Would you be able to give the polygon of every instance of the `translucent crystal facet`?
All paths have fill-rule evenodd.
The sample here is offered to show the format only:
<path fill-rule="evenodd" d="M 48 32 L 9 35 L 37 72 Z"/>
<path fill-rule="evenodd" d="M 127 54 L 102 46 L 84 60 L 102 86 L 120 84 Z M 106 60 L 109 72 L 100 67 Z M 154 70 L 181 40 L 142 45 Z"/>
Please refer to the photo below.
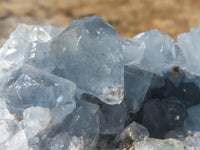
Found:
<path fill-rule="evenodd" d="M 75 107 L 75 102 L 73 98 L 75 91 L 76 87 L 74 83 L 65 79 L 58 77 L 48 73 L 46 73 L 35 68 L 27 65 L 26 65 L 12 72 L 6 76 L 1 80 L 1 88 L 0 95 L 6 99 L 6 103 L 10 112 L 17 115 L 22 117 L 22 114 L 25 109 L 32 106 L 38 106 L 46 108 L 50 108 L 53 113 L 56 109 L 60 113 L 60 117 L 65 117 L 65 115 L 71 113 Z"/>
<path fill-rule="evenodd" d="M 53 70 L 55 66 L 50 56 L 50 44 L 53 37 L 54 37 L 62 31 L 62 29 L 58 28 L 53 28 L 50 26 L 28 25 L 20 24 L 16 29 L 10 36 L 6 43 L 3 46 L 0 50 L 0 59 L 4 59 L 8 61 L 12 61 L 17 63 L 20 64 L 30 64 L 36 67 L 44 70 L 49 72 Z"/>
<path fill-rule="evenodd" d="M 196 75 L 200 76 L 200 70 L 199 66 L 200 60 L 200 45 L 199 41 L 200 37 L 200 27 L 196 29 L 192 28 L 189 33 L 185 33 L 178 35 L 178 44 L 182 51 L 185 58 L 186 63 L 185 68 L 188 71 Z"/>
<path fill-rule="evenodd" d="M 85 93 L 89 93 L 99 98 L 106 103 L 111 104 L 117 104 L 121 102 L 123 98 L 123 56 L 120 42 L 117 33 L 112 26 L 97 16 L 91 16 L 93 17 L 88 17 L 72 22 L 69 27 L 54 39 L 51 45 L 51 53 L 57 68 L 62 72 L 62 76 L 76 83 L 78 87 L 84 91 Z"/>
<path fill-rule="evenodd" d="M 72 115 L 71 119 L 67 119 L 66 123 L 66 129 L 71 139 L 70 145 L 69 149 L 79 149 L 84 148 L 86 149 L 91 148 L 95 148 L 99 138 L 99 124 L 100 126 L 99 117 L 99 107 L 95 104 L 90 103 L 82 101 L 77 104 L 78 105 L 76 109 L 72 114 Z"/>
<path fill-rule="evenodd" d="M 132 39 L 132 41 L 139 44 L 137 48 L 140 49 L 139 53 L 141 58 L 137 61 L 133 60 L 127 63 L 128 64 L 133 64 L 144 70 L 157 74 L 161 75 L 166 72 L 171 68 L 176 65 L 181 63 L 178 61 L 182 61 L 182 55 L 181 51 L 177 47 L 173 39 L 167 35 L 162 34 L 162 33 L 157 30 L 150 30 L 150 31 L 143 33 L 141 33 Z M 135 54 L 128 51 L 127 52 L 130 56 Z M 135 51 L 134 49 L 137 47 L 133 46 L 133 51 Z"/>

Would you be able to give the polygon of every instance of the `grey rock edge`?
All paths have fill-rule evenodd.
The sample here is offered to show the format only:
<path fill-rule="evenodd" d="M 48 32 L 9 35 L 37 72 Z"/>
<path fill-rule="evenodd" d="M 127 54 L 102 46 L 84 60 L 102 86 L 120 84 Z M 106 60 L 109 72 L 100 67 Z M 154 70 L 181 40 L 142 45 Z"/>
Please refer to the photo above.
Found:
<path fill-rule="evenodd" d="M 193 83 L 199 91 L 200 85 L 200 44 L 198 41 L 200 38 L 200 28 L 196 29 L 191 29 L 190 33 L 179 34 L 177 43 L 167 35 L 164 35 L 157 30 L 152 30 L 138 35 L 130 40 L 120 37 L 112 26 L 97 16 L 93 16 L 73 21 L 66 30 L 49 26 L 29 25 L 19 25 L 0 50 L 0 149 L 5 150 L 49 150 L 102 149 L 106 149 L 165 150 L 198 150 L 200 147 L 200 119 L 199 115 L 200 111 L 199 101 L 194 98 L 188 98 L 190 93 L 186 88 L 174 94 L 171 87 L 166 81 L 172 84 L 174 89 Z M 158 99 L 148 99 L 148 93 L 153 90 L 165 88 L 164 93 L 159 93 L 167 97 Z M 136 114 L 143 108 L 142 125 L 132 120 L 129 114 Z M 157 139 L 149 137 L 155 129 L 158 134 L 153 135 L 159 137 L 165 134 L 165 139 Z M 170 128 L 169 132 L 159 135 L 163 129 Z M 182 91 L 189 100 L 184 100 Z M 164 118 L 165 123 L 159 123 Z"/>

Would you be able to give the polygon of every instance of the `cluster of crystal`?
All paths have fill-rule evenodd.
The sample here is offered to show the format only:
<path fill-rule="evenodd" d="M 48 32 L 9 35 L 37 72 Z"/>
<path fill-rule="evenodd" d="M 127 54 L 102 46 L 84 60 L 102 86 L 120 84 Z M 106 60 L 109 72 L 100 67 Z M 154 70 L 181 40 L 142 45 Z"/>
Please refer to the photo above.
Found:
<path fill-rule="evenodd" d="M 155 78 L 157 78 L 153 76 L 161 76 L 166 73 L 170 71 L 174 66 L 178 66 L 183 63 L 184 59 L 180 50 L 175 43 L 174 40 L 167 35 L 164 35 L 157 30 L 152 30 L 145 33 L 141 33 L 135 37 L 131 40 L 126 40 L 122 39 L 123 50 L 125 65 L 125 70 L 124 74 L 125 78 L 125 98 L 128 104 L 130 111 L 134 113 L 139 110 L 144 100 L 145 94 L 146 96 L 147 91 L 151 85 L 151 81 Z M 156 81 L 156 86 L 159 86 L 157 82 Z"/>
<path fill-rule="evenodd" d="M 21 25 L 11 34 L 9 39 L 0 50 L 0 149 L 17 150 L 44 150 L 107 149 L 113 149 L 158 150 L 162 149 L 169 150 L 198 150 L 200 146 L 200 98 L 200 70 L 198 66 L 200 58 L 199 48 L 200 28 L 191 30 L 191 32 L 178 35 L 178 43 L 168 36 L 161 33 L 157 30 L 153 30 L 140 34 L 129 40 L 119 36 L 113 27 L 98 16 L 93 16 L 73 21 L 66 30 L 49 26 L 39 26 Z"/>
<path fill-rule="evenodd" d="M 34 26 L 21 24 L 16 29 L 10 36 L 9 38 L 0 50 L 0 62 L 2 61 L 1 59 L 3 59 L 9 61 L 15 62 L 18 64 L 29 64 L 34 66 L 45 71 L 50 72 L 55 68 L 55 66 L 51 58 L 50 53 L 50 44 L 53 38 L 59 34 L 64 29 L 58 28 L 52 28 L 52 27 L 48 25 L 44 26 L 40 26 L 38 25 Z"/>

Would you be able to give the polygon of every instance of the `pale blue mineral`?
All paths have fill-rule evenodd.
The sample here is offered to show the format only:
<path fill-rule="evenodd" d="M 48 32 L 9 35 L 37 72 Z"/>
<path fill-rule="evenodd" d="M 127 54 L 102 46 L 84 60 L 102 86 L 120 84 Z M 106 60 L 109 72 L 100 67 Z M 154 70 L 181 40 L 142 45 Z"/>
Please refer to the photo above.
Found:
<path fill-rule="evenodd" d="M 2 59 L 0 57 L 0 80 L 3 76 L 4 77 L 5 74 L 11 70 L 17 67 L 19 65 L 17 63 L 10 61 L 6 61 L 8 60 Z"/>
<path fill-rule="evenodd" d="M 140 49 L 139 53 L 140 57 L 139 61 L 132 60 L 132 63 L 131 61 L 126 64 L 131 65 L 135 65 L 140 68 L 147 71 L 151 72 L 155 74 L 162 75 L 170 70 L 172 67 L 180 64 L 182 60 L 182 54 L 179 48 L 176 46 L 174 41 L 170 36 L 162 34 L 161 32 L 155 29 L 144 33 L 141 33 L 132 39 L 131 41 L 139 44 L 138 49 Z M 126 55 L 130 55 L 130 57 L 132 57 L 131 55 L 135 55 L 135 52 L 127 51 L 128 54 L 123 54 Z M 133 51 L 136 51 L 135 47 L 133 47 Z"/>
<path fill-rule="evenodd" d="M 121 45 L 119 38 L 117 33 L 112 26 L 97 16 L 91 16 L 93 17 L 88 17 L 78 20 L 72 22 L 66 30 L 65 30 L 54 39 L 51 45 L 51 54 L 55 63 L 57 68 L 61 71 L 62 76 L 76 83 L 78 88 L 82 89 L 84 93 L 89 93 L 99 98 L 103 101 L 108 104 L 119 104 L 123 99 L 123 72 L 124 74 L 123 65 L 123 57 Z"/>
<path fill-rule="evenodd" d="M 51 72 L 54 68 L 55 66 L 51 58 L 50 53 L 50 44 L 52 40 L 53 36 L 54 37 L 62 31 L 62 29 L 58 28 L 54 28 L 48 25 L 44 26 L 36 25 L 28 25 L 20 24 L 16 29 L 10 36 L 3 46 L 0 50 L 0 59 L 4 59 L 8 61 L 12 61 L 17 63 L 18 64 L 30 64 L 45 71 Z"/>
<path fill-rule="evenodd" d="M 144 100 L 146 94 L 151 82 L 153 75 L 152 73 L 145 71 L 140 69 L 135 66 L 131 65 L 126 65 L 124 71 L 125 90 L 125 102 L 127 105 L 128 112 L 135 113 L 140 109 Z"/>
<path fill-rule="evenodd" d="M 116 134 L 120 132 L 124 129 L 125 125 L 125 123 L 128 117 L 127 113 L 127 109 L 125 103 L 123 102 L 120 104 L 111 105 L 103 103 L 101 100 L 89 94 L 83 94 L 81 98 L 82 99 L 85 101 L 97 104 L 98 106 L 99 104 L 100 114 L 100 134 L 105 135 L 111 135 Z"/>
<path fill-rule="evenodd" d="M 104 104 L 100 106 L 101 114 L 101 120 L 100 124 L 101 134 L 110 134 L 110 135 L 119 133 L 120 132 L 124 129 L 125 125 L 125 122 L 127 118 L 127 110 L 123 103 L 119 104 L 111 105 Z"/>
<path fill-rule="evenodd" d="M 155 29 L 150 31 L 139 34 L 130 40 L 120 37 L 112 26 L 96 15 L 73 21 L 66 30 L 49 26 L 29 25 L 19 25 L 0 50 L 0 149 L 5 150 L 89 150 L 101 148 L 106 149 L 165 150 L 199 150 L 200 144 L 200 76 L 200 43 L 200 27 L 178 36 L 178 44 L 171 38 Z M 153 138 L 169 138 L 167 139 L 155 139 Z"/>
<path fill-rule="evenodd" d="M 134 39 L 134 38 L 131 40 L 126 39 L 122 37 L 120 37 L 120 40 L 122 44 L 123 55 L 124 59 L 124 64 L 128 64 L 127 63 L 140 61 L 140 60 L 143 56 L 144 51 L 141 49 L 144 49 L 145 48 L 143 43 L 139 42 L 135 40 Z"/>
<path fill-rule="evenodd" d="M 17 69 L 12 71 L 7 74 L 0 82 L 0 93 L 1 97 L 5 98 L 6 103 L 11 114 L 16 114 L 21 117 L 23 113 L 24 109 L 34 106 L 38 106 L 50 109 L 50 113 L 53 115 L 57 115 L 60 117 L 53 117 L 56 119 L 53 121 L 57 122 L 61 121 L 66 115 L 71 113 L 75 107 L 75 102 L 74 97 L 76 86 L 73 82 L 42 71 L 31 66 L 25 65 Z"/>
<path fill-rule="evenodd" d="M 184 68 L 189 72 L 196 75 L 200 76 L 200 69 L 199 65 L 200 61 L 200 42 L 199 44 L 200 36 L 200 27 L 196 29 L 194 28 L 191 29 L 190 32 L 181 34 L 178 35 L 178 44 L 182 51 L 184 55 L 186 62 L 186 64 Z"/>
<path fill-rule="evenodd" d="M 81 101 L 77 103 L 77 105 L 76 109 L 68 119 L 67 117 L 67 119 L 64 126 L 66 127 L 66 130 L 69 135 L 69 136 L 71 139 L 69 149 L 94 149 L 97 143 L 99 138 L 100 128 L 99 107 L 95 104 L 90 103 L 83 101 Z"/>
<path fill-rule="evenodd" d="M 152 30 L 147 32 L 139 34 L 129 41 L 121 37 L 125 66 L 124 70 L 125 90 L 125 100 L 129 109 L 129 112 L 135 113 L 140 109 L 143 102 L 146 94 L 149 88 L 164 86 L 164 80 L 162 80 L 163 76 L 164 75 L 172 70 L 176 66 L 181 64 L 185 61 L 182 53 L 179 47 L 175 43 L 173 39 L 167 35 L 163 34 L 157 30 Z M 161 83 L 156 81 L 161 79 Z"/>

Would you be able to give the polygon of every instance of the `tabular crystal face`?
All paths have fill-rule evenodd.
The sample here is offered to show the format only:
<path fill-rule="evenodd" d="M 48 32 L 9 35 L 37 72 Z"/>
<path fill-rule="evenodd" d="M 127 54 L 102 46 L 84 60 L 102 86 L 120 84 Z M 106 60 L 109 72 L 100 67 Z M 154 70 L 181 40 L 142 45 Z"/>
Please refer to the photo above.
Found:
<path fill-rule="evenodd" d="M 200 42 L 199 44 L 200 36 L 200 27 L 196 29 L 193 28 L 189 31 L 191 32 L 180 34 L 178 36 L 178 44 L 180 47 L 184 55 L 186 62 L 186 67 L 185 65 L 186 70 L 196 75 L 200 76 L 200 69 L 199 65 L 200 61 Z"/>
<path fill-rule="evenodd" d="M 12 33 L 7 41 L 0 50 L 0 59 L 4 59 L 8 61 L 12 61 L 17 63 L 20 64 L 30 64 L 45 71 L 51 72 L 54 68 L 55 66 L 50 56 L 50 44 L 52 40 L 53 36 L 54 37 L 62 31 L 62 29 L 58 28 L 53 28 L 49 25 L 45 26 L 33 25 L 24 25 L 22 24 L 18 26 L 16 30 Z"/>
<path fill-rule="evenodd" d="M 94 103 L 98 105 L 99 106 L 100 116 L 100 134 L 103 135 L 113 135 L 118 133 L 122 131 L 125 125 L 125 123 L 127 119 L 128 115 L 127 114 L 127 110 L 125 105 L 123 102 L 120 104 L 111 105 L 103 103 L 100 99 L 89 94 L 83 93 L 81 99 L 85 101 Z"/>
<path fill-rule="evenodd" d="M 25 65 L 11 72 L 0 81 L 1 88 L 0 93 L 1 97 L 4 97 L 9 110 L 12 114 L 16 114 L 21 117 L 22 117 L 23 110 L 32 106 L 38 106 L 51 109 L 52 115 L 56 114 L 62 119 L 68 114 L 72 112 L 75 107 L 75 102 L 73 97 L 75 92 L 76 87 L 74 83 L 65 79 L 58 77 L 48 73 L 43 72 L 33 67 Z"/>
<path fill-rule="evenodd" d="M 135 62 L 140 61 L 143 56 L 144 52 L 143 50 L 145 47 L 143 46 L 145 46 L 142 42 L 134 40 L 134 38 L 131 40 L 126 39 L 122 37 L 120 37 L 120 40 L 122 44 L 122 48 L 124 60 L 124 64 L 130 63 L 130 62 L 134 63 L 132 62 L 137 63 Z"/>
<path fill-rule="evenodd" d="M 8 60 L 2 59 L 0 57 L 0 79 L 5 76 L 6 73 L 15 68 L 19 66 L 17 63 L 10 61 L 6 61 Z"/>
<path fill-rule="evenodd" d="M 132 51 L 131 53 L 130 48 L 124 47 L 124 56 L 126 56 L 130 55 L 131 56 L 125 58 L 129 59 L 124 61 L 127 62 L 127 65 L 134 65 L 144 70 L 151 72 L 155 74 L 162 75 L 167 72 L 174 66 L 181 64 L 179 63 L 183 61 L 184 61 L 182 54 L 179 48 L 175 44 L 174 40 L 167 35 L 162 34 L 162 33 L 157 30 L 152 30 L 144 33 L 141 33 L 135 37 L 131 40 L 129 45 L 133 45 L 132 48 L 133 53 Z M 135 58 L 131 55 L 136 55 L 139 57 L 135 60 L 131 60 L 130 58 Z M 129 49 L 130 50 L 127 50 L 125 49 Z"/>
<path fill-rule="evenodd" d="M 118 35 L 117 34 L 113 27 L 97 16 L 93 16 L 91 17 L 87 17 L 83 19 L 77 20 L 71 23 L 69 27 L 54 39 L 51 45 L 51 53 L 57 68 L 61 70 L 63 76 L 72 81 L 76 83 L 78 87 L 87 93 L 89 93 L 99 98 L 106 103 L 111 104 L 117 104 L 121 102 L 123 98 L 123 58 L 121 46 Z"/>
<path fill-rule="evenodd" d="M 124 78 L 125 88 L 125 100 L 129 112 L 135 113 L 140 110 L 141 107 L 143 102 L 144 102 L 144 99 L 150 85 L 153 75 L 152 73 L 145 71 L 136 67 L 132 65 L 129 65 L 125 66 Z"/>
<path fill-rule="evenodd" d="M 67 132 L 69 135 L 71 139 L 70 147 L 67 148 L 70 149 L 85 149 L 92 148 L 94 149 L 98 141 L 100 132 L 99 129 L 100 122 L 99 119 L 99 109 L 98 105 L 86 102 L 81 100 L 82 101 L 78 103 L 76 109 L 72 114 L 70 119 L 67 118 L 67 120 L 64 126 L 66 127 Z"/>

